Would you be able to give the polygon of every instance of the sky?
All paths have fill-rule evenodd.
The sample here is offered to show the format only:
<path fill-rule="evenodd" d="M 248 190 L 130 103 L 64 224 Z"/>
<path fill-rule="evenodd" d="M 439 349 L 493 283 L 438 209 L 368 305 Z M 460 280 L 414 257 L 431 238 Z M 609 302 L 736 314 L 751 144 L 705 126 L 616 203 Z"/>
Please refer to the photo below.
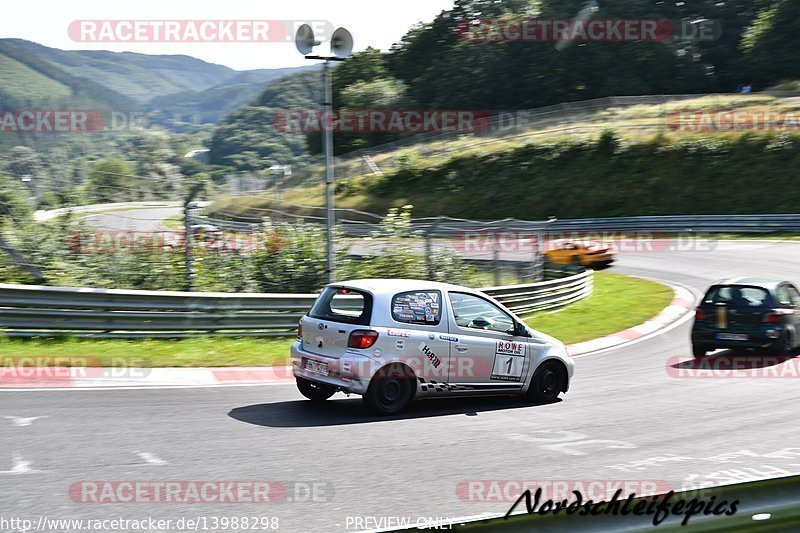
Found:
<path fill-rule="evenodd" d="M 239 70 L 296 66 L 308 64 L 296 49 L 293 42 L 245 43 L 219 43 L 213 42 L 191 43 L 135 43 L 81 42 L 71 39 L 68 29 L 73 21 L 134 20 L 257 20 L 328 21 L 335 27 L 343 26 L 353 34 L 356 52 L 370 46 L 385 50 L 400 39 L 414 23 L 431 21 L 441 10 L 452 8 L 453 0 L 171 0 L 16 0 L 12 2 L 5 1 L 4 16 L 0 17 L 0 37 L 25 39 L 52 47 L 70 50 L 83 49 L 96 49 L 154 54 L 184 54 Z M 316 52 L 328 53 L 324 45 Z"/>

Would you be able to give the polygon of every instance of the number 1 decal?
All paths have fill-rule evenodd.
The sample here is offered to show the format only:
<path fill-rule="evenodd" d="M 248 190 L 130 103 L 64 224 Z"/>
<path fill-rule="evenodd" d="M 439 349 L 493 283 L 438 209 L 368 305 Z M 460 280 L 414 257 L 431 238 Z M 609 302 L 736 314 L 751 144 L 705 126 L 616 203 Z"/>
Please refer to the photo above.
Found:
<path fill-rule="evenodd" d="M 490 379 L 504 381 L 521 381 L 522 372 L 526 360 L 525 347 L 514 347 L 514 351 L 520 353 L 495 353 L 495 358 Z"/>

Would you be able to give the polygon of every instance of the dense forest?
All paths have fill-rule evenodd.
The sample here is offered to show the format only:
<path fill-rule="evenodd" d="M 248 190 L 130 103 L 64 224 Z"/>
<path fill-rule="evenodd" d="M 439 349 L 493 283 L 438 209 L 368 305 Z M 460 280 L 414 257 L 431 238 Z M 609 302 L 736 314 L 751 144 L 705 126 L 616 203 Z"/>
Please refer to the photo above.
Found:
<path fill-rule="evenodd" d="M 796 60 L 800 42 L 800 3 L 795 0 L 687 0 L 683 2 L 657 2 L 650 0 L 622 0 L 595 2 L 594 18 L 665 18 L 683 28 L 702 25 L 713 25 L 713 38 L 692 37 L 692 31 L 658 42 L 578 42 L 559 48 L 551 42 L 508 42 L 464 39 L 459 30 L 463 25 L 493 19 L 572 18 L 588 5 L 585 0 L 456 0 L 453 9 L 439 14 L 433 21 L 415 26 L 389 51 L 365 50 L 334 69 L 334 106 L 340 109 L 376 108 L 407 109 L 422 108 L 500 110 L 530 109 L 556 103 L 622 95 L 733 92 L 745 84 L 759 91 L 800 77 L 800 63 Z M 320 148 L 318 135 L 309 134 L 304 145 L 296 135 L 277 131 L 272 120 L 276 109 L 313 109 L 319 107 L 321 82 L 318 73 L 306 73 L 287 78 L 267 89 L 254 104 L 230 114 L 211 142 L 213 162 L 247 169 L 256 165 L 256 160 L 306 157 Z M 336 151 L 341 153 L 394 140 L 397 134 L 337 134 Z"/>

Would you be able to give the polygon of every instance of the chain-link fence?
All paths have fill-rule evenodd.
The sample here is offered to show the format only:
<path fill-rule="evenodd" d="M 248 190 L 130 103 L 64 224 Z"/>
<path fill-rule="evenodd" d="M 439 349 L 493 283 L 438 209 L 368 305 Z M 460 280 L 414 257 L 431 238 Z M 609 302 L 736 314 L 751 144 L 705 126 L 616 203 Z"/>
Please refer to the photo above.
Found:
<path fill-rule="evenodd" d="M 698 94 L 617 96 L 563 103 L 534 109 L 514 110 L 479 110 L 482 116 L 480 128 L 468 131 L 429 132 L 406 136 L 392 142 L 351 152 L 335 157 L 337 175 L 348 178 L 363 176 L 380 176 L 402 164 L 402 156 L 412 154 L 427 158 L 446 157 L 458 152 L 480 149 L 496 142 L 523 143 L 547 136 L 593 134 L 609 128 L 628 133 L 665 132 L 670 129 L 669 116 L 681 110 L 695 110 L 716 111 L 746 104 L 751 105 L 768 104 L 771 100 L 785 96 L 779 93 L 757 93 L 748 95 L 728 94 Z M 273 176 L 261 176 L 251 173 L 228 176 L 227 183 L 229 194 L 242 195 L 271 189 L 278 180 Z M 292 177 L 281 181 L 284 187 L 293 187 L 318 181 L 324 166 L 321 156 L 310 165 L 294 167 Z"/>

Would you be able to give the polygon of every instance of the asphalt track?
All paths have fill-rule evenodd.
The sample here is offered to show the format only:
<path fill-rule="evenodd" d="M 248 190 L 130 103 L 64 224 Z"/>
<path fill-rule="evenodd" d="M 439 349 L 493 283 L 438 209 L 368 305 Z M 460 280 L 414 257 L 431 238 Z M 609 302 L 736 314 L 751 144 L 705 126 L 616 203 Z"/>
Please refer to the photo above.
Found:
<path fill-rule="evenodd" d="M 365 414 L 359 398 L 339 395 L 321 407 L 304 401 L 293 385 L 191 389 L 0 392 L 0 516 L 27 518 L 121 518 L 277 517 L 282 531 L 345 531 L 386 526 L 391 516 L 415 522 L 432 517 L 457 517 L 506 512 L 509 501 L 469 501 L 455 490 L 467 480 L 651 480 L 668 482 L 677 489 L 777 476 L 800 471 L 800 425 L 797 420 L 800 378 L 708 378 L 676 377 L 675 359 L 690 361 L 689 320 L 665 332 L 618 349 L 580 357 L 570 392 L 555 404 L 531 406 L 509 399 L 442 400 L 419 402 L 401 417 L 377 418 Z M 615 270 L 679 284 L 699 293 L 716 279 L 752 274 L 800 281 L 800 244 L 728 241 L 709 249 L 622 254 Z M 291 483 L 287 501 L 273 504 L 76 504 L 67 493 L 70 485 L 79 480 L 273 480 Z M 316 498 L 307 498 L 306 487 L 319 482 Z"/>
<path fill-rule="evenodd" d="M 84 216 L 82 220 L 102 231 L 160 232 L 168 229 L 164 225 L 164 220 L 182 213 L 182 207 L 158 207 L 156 208 L 123 210 Z"/>

